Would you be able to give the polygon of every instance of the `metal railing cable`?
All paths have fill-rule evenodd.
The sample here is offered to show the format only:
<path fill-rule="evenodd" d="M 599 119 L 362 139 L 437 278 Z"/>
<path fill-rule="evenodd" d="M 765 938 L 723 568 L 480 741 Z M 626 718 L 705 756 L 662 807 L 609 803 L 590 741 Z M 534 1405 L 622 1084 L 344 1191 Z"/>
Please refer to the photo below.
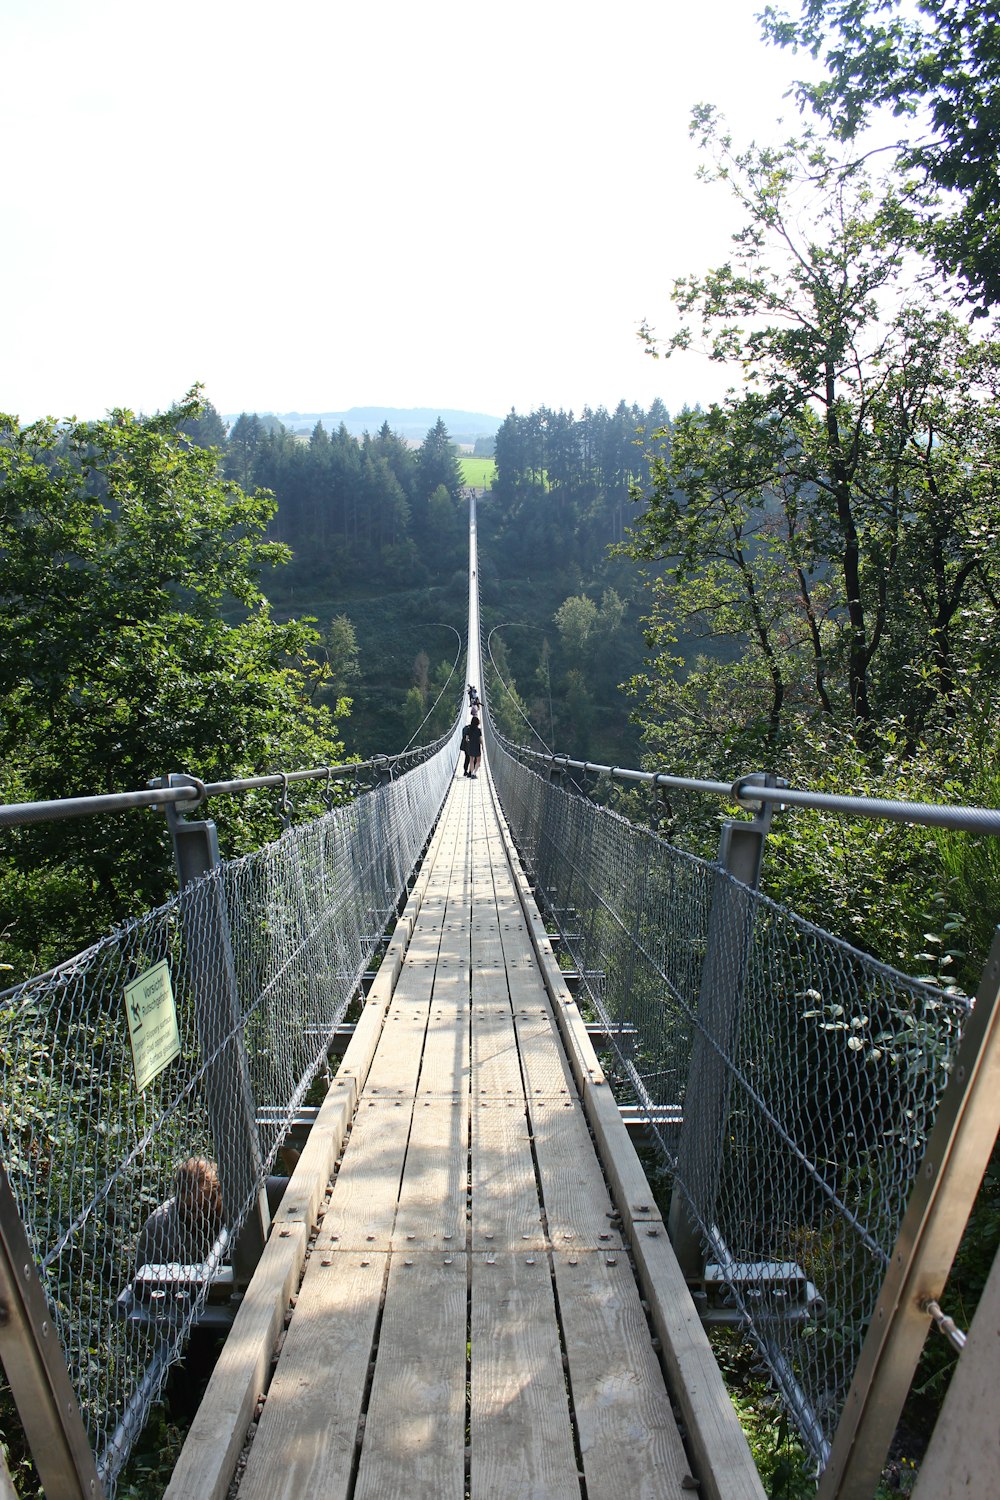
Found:
<path fill-rule="evenodd" d="M 776 786 L 763 785 L 752 775 L 744 775 L 732 781 L 691 778 L 576 760 L 563 753 L 542 753 L 502 739 L 506 753 L 541 771 L 602 777 L 627 785 L 696 792 L 731 801 L 751 810 L 764 805 L 776 809 L 799 807 L 871 820 L 885 820 L 1000 836 L 1000 810 L 995 808 L 919 803 L 907 800 L 852 796 L 795 789 L 780 781 Z"/>
<path fill-rule="evenodd" d="M 553 753 L 543 737 L 531 722 L 500 672 L 492 651 L 492 637 L 503 629 L 518 625 L 521 622 L 505 622 L 490 629 L 486 644 L 487 654 L 495 680 L 528 730 L 543 747 L 546 755 L 551 756 Z"/>
<path fill-rule="evenodd" d="M 275 1164 L 290 1125 L 316 1076 L 326 1070 L 329 1044 L 380 947 L 439 814 L 456 765 L 459 718 L 433 754 L 408 767 L 404 760 L 368 763 L 387 772 L 376 786 L 247 856 L 219 863 L 166 904 L 117 930 L 74 959 L 0 996 L 0 1155 L 38 1267 L 103 1486 L 108 1495 L 192 1327 L 232 1290 L 225 1266 Z M 126 987 L 150 982 L 162 1001 L 166 973 L 176 1026 L 176 1055 L 149 1079 L 138 1078 L 134 1068 L 151 1056 L 128 1026 Z M 270 776 L 204 787 L 209 796 L 282 781 Z M 182 789 L 188 808 L 202 797 L 188 785 Z M 287 779 L 326 776 L 326 767 L 315 773 L 288 773 Z M 151 1013 L 158 1026 L 171 1007 Z"/>
<path fill-rule="evenodd" d="M 143 808 L 175 806 L 182 812 L 192 811 L 208 797 L 234 795 L 257 789 L 285 789 L 290 785 L 304 782 L 342 780 L 361 782 L 366 775 L 397 775 L 435 754 L 450 737 L 450 732 L 428 746 L 410 748 L 398 755 L 384 755 L 340 765 L 271 773 L 217 782 L 204 782 L 193 776 L 187 777 L 185 786 L 169 786 L 161 782 L 144 790 L 72 797 L 0 806 L 0 827 L 29 825 L 130 811 Z"/>
<path fill-rule="evenodd" d="M 427 623 L 451 630 L 458 639 L 458 650 L 447 679 L 440 689 L 434 701 L 413 733 L 404 749 L 403 754 L 407 753 L 424 727 L 429 721 L 451 687 L 462 654 L 463 644 L 461 634 L 455 627 L 443 622 L 429 622 Z"/>
<path fill-rule="evenodd" d="M 818 1464 L 824 1465 L 969 1010 L 969 1002 L 881 964 L 730 875 L 721 864 L 698 859 L 566 786 L 566 770 L 734 797 L 733 784 L 697 782 L 543 756 L 500 740 L 486 713 L 489 766 L 520 853 L 580 985 L 579 996 L 609 1037 L 608 1067 L 621 1103 L 640 1105 L 672 1178 L 671 1231 L 681 1209 L 700 1243 L 695 1278 L 704 1319 L 744 1327 Z M 791 802 L 787 790 L 736 784 L 744 803 Z M 992 831 L 995 811 L 974 824 Z"/>

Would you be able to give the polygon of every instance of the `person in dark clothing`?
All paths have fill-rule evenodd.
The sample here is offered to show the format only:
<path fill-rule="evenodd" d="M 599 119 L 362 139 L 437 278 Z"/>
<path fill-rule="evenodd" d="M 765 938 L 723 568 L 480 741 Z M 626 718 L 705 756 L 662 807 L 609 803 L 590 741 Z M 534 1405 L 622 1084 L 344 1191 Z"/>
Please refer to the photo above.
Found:
<path fill-rule="evenodd" d="M 470 769 L 469 774 L 472 779 L 476 779 L 476 774 L 480 763 L 482 746 L 482 734 L 479 720 L 474 714 L 467 728 L 468 736 Z"/>
<path fill-rule="evenodd" d="M 173 1195 L 147 1218 L 137 1242 L 136 1265 L 203 1262 L 216 1244 L 224 1224 L 224 1209 L 216 1164 L 208 1159 L 191 1157 L 176 1168 Z"/>
<path fill-rule="evenodd" d="M 464 757 L 463 777 L 470 777 L 470 766 L 471 754 L 469 741 L 471 725 L 466 725 L 463 729 L 460 744 L 460 749 Z"/>

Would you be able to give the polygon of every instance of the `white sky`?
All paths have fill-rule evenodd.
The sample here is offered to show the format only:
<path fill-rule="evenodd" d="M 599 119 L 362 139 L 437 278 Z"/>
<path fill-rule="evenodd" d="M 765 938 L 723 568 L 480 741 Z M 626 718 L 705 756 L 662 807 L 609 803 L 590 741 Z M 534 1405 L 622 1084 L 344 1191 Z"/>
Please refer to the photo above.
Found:
<path fill-rule="evenodd" d="M 0 132 L 7 146 L 0 233 L 4 313 L 0 328 L 0 409 L 21 416 L 99 416 L 112 406 L 163 409 L 199 380 L 220 412 L 337 410 L 371 404 L 505 412 L 663 399 L 669 408 L 720 394 L 725 381 L 697 355 L 657 363 L 644 354 L 635 332 L 642 319 L 668 330 L 672 278 L 724 260 L 731 212 L 724 189 L 695 182 L 698 155 L 686 136 L 691 105 L 707 99 L 723 107 L 738 140 L 779 138 L 775 117 L 797 118 L 783 90 L 805 63 L 761 44 L 754 16 L 764 0 L 506 0 L 503 4 L 469 0 L 288 0 L 282 5 L 243 0 L 0 0 Z"/>

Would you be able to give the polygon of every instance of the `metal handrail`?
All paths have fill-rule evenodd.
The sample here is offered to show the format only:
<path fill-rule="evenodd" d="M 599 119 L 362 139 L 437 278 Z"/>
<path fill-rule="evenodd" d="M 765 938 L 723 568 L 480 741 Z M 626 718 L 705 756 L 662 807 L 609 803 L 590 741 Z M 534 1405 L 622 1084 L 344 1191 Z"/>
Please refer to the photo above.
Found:
<path fill-rule="evenodd" d="M 411 762 L 431 755 L 440 745 L 436 744 L 406 751 L 396 755 L 381 755 L 367 760 L 295 771 L 270 773 L 258 776 L 206 783 L 193 776 L 186 776 L 183 785 L 154 784 L 145 790 L 57 799 L 0 806 L 0 827 L 28 825 L 123 811 L 137 808 L 179 805 L 186 811 L 192 810 L 210 796 L 233 795 L 254 789 L 283 788 L 294 782 L 339 778 L 368 771 L 390 771 L 402 762 Z"/>
<path fill-rule="evenodd" d="M 543 764 L 556 771 L 577 771 L 585 775 L 604 776 L 616 781 L 658 788 L 684 790 L 721 797 L 752 810 L 771 803 L 776 809 L 798 806 L 855 817 L 899 822 L 1000 835 L 1000 809 L 918 803 L 905 800 L 855 796 L 793 789 L 781 784 L 770 786 L 758 784 L 754 776 L 744 775 L 732 781 L 707 780 L 605 765 L 575 760 L 564 754 L 545 754 L 507 741 L 497 733 L 497 738 L 508 752 L 523 760 Z"/>

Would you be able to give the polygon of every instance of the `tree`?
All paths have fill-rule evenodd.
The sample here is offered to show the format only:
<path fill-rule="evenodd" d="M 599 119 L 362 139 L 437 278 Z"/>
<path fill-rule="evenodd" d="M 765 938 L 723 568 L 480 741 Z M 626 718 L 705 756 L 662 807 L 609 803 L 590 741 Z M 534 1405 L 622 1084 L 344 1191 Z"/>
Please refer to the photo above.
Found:
<path fill-rule="evenodd" d="M 422 648 L 414 659 L 413 668 L 413 681 L 420 694 L 422 702 L 426 705 L 430 684 L 429 678 L 430 662 L 428 654 Z"/>
<path fill-rule="evenodd" d="M 542 707 L 544 711 L 544 717 L 547 722 L 550 745 L 555 736 L 552 695 L 551 652 L 547 636 L 543 641 L 535 678 L 538 683 L 542 693 Z"/>
<path fill-rule="evenodd" d="M 225 471 L 228 477 L 236 481 L 242 488 L 247 489 L 255 482 L 254 467 L 260 445 L 265 435 L 265 429 L 257 414 L 249 415 L 244 412 L 237 419 L 230 432 L 226 452 Z"/>
<path fill-rule="evenodd" d="M 408 691 L 405 698 L 403 708 L 403 717 L 404 729 L 409 742 L 415 738 L 423 722 L 426 712 L 426 701 L 418 686 L 414 685 Z"/>
<path fill-rule="evenodd" d="M 586 596 L 572 596 L 563 601 L 553 618 L 558 629 L 565 650 L 573 663 L 582 664 L 586 658 L 590 641 L 598 622 L 599 614 L 597 606 Z"/>
<path fill-rule="evenodd" d="M 437 573 L 453 568 L 464 561 L 468 549 L 466 516 L 461 513 L 444 485 L 439 485 L 430 496 L 428 504 L 428 543 L 433 552 Z"/>
<path fill-rule="evenodd" d="M 747 734 L 773 746 L 790 717 L 815 714 L 846 721 L 860 748 L 871 747 L 884 720 L 899 719 L 912 746 L 937 721 L 951 722 L 973 677 L 988 686 L 997 672 L 980 647 L 996 627 L 998 490 L 989 451 L 999 435 L 996 344 L 976 340 L 928 285 L 918 293 L 899 274 L 908 234 L 890 188 L 877 194 L 859 165 L 846 170 L 810 135 L 781 149 L 734 153 L 709 110 L 697 122 L 718 153 L 716 171 L 735 190 L 749 218 L 727 265 L 677 284 L 675 301 L 696 318 L 713 358 L 739 367 L 747 386 L 707 411 L 686 412 L 676 422 L 628 553 L 670 564 L 655 596 L 648 634 L 665 659 L 635 685 L 675 715 L 678 743 L 710 739 L 713 731 L 740 745 Z M 713 650 L 691 671 L 672 651 L 684 630 L 708 638 Z M 684 327 L 667 347 L 685 349 L 696 335 Z M 802 218 L 804 197 L 812 200 L 812 221 Z"/>
<path fill-rule="evenodd" d="M 324 641 L 326 653 L 326 672 L 324 676 L 324 687 L 336 703 L 348 694 L 351 688 L 361 677 L 357 639 L 354 625 L 348 616 L 342 614 L 333 618 Z"/>
<path fill-rule="evenodd" d="M 0 605 L 0 759 L 3 797 L 10 802 L 135 789 L 172 770 L 188 770 L 208 780 L 335 761 L 343 752 L 330 712 L 308 701 L 315 632 L 295 620 L 276 625 L 260 588 L 259 573 L 288 557 L 284 548 L 262 540 L 274 500 L 260 491 L 249 495 L 218 473 L 215 453 L 185 441 L 181 428 L 203 411 L 196 389 L 173 411 L 145 419 L 119 409 L 105 421 L 60 428 L 46 420 L 22 429 L 13 417 L 0 417 L 0 552 L 5 580 Z M 0 903 L 0 930 L 15 931 L 22 961 L 65 956 L 68 944 L 92 939 L 96 930 L 164 899 L 172 880 L 162 819 L 138 817 L 25 828 L 12 841 Z M 227 848 L 259 839 L 263 825 L 246 814 L 221 831 Z M 35 898 L 46 881 L 50 904 Z"/>
<path fill-rule="evenodd" d="M 493 683 L 490 695 L 490 706 L 491 718 L 501 734 L 517 743 L 523 743 L 528 736 L 528 730 L 526 706 L 520 696 L 510 667 L 503 639 L 496 633 L 493 638 L 492 651 Z"/>
<path fill-rule="evenodd" d="M 799 83 L 798 97 L 828 122 L 836 138 L 851 141 L 870 120 L 874 110 L 886 108 L 912 122 L 916 133 L 899 139 L 895 149 L 902 172 L 913 172 L 952 197 L 926 204 L 920 218 L 921 237 L 948 273 L 959 277 L 982 312 L 1000 301 L 1000 35 L 995 5 L 984 0 L 918 0 L 915 12 L 901 13 L 900 0 L 803 0 L 797 20 L 770 6 L 762 16 L 765 36 L 782 46 L 804 47 L 824 61 L 829 77 L 817 83 Z"/>
<path fill-rule="evenodd" d="M 429 430 L 417 458 L 417 491 L 422 501 L 426 504 L 439 486 L 443 486 L 455 504 L 459 502 L 463 486 L 461 469 L 456 448 L 450 438 L 443 419 L 439 417 L 433 428 Z"/>
<path fill-rule="evenodd" d="M 211 402 L 203 401 L 199 415 L 192 418 L 181 419 L 178 430 L 202 447 L 224 449 L 226 444 L 227 432 L 226 424 L 217 410 Z"/>

